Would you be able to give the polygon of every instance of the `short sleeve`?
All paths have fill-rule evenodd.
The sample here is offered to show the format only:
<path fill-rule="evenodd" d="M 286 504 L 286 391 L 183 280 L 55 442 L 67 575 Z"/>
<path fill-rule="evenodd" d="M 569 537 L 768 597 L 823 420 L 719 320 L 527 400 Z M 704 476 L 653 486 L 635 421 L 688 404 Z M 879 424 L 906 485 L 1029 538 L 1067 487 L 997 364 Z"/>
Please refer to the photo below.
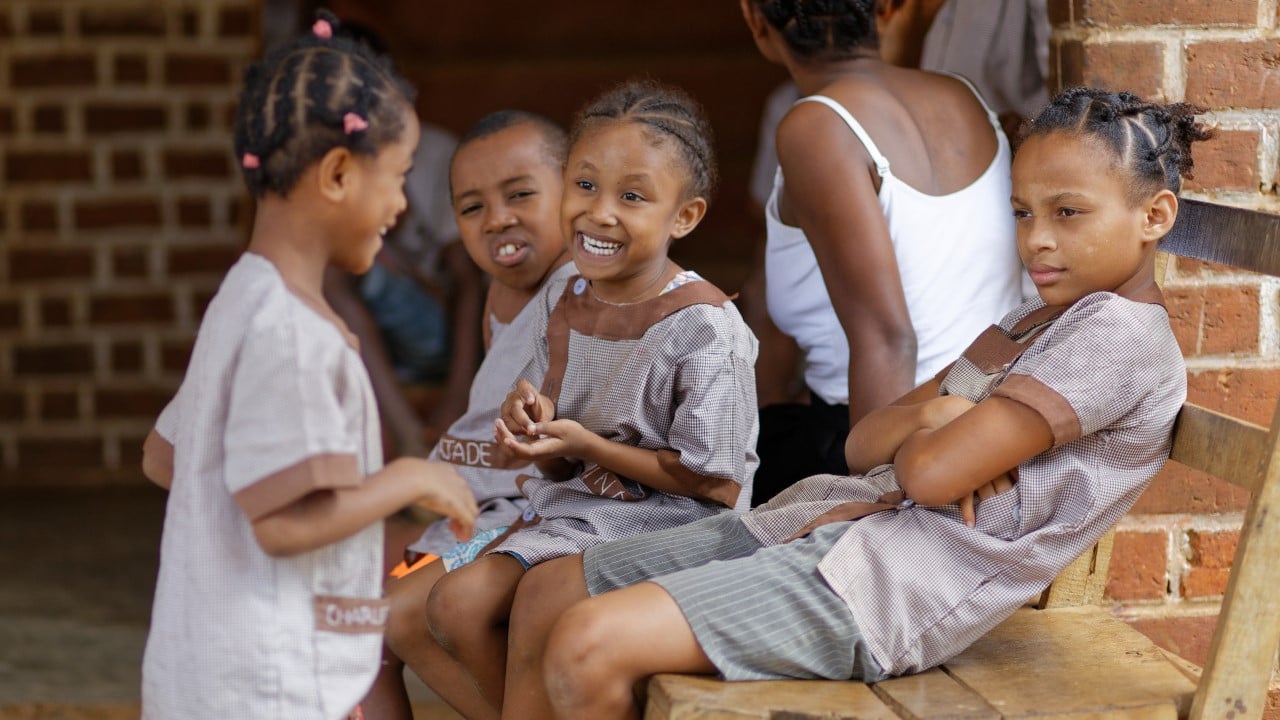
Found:
<path fill-rule="evenodd" d="M 1161 376 L 1149 368 L 1154 360 L 1163 356 L 1156 344 L 1159 336 L 1147 320 L 1164 312 L 1159 306 L 1136 303 L 1109 293 L 1097 293 L 1081 300 L 1057 320 L 1015 364 L 1008 376 L 991 394 L 1027 405 L 1044 417 L 1052 430 L 1056 447 L 1111 426 L 1128 414 L 1155 389 Z"/>
<path fill-rule="evenodd" d="M 691 472 L 704 476 L 729 480 L 740 485 L 747 480 L 749 453 L 754 449 L 757 408 L 753 365 L 755 359 L 747 352 L 734 346 L 735 337 L 722 337 L 706 347 L 686 357 L 677 369 L 675 386 L 677 402 L 669 435 L 670 447 L 680 453 L 679 463 Z"/>
<path fill-rule="evenodd" d="M 155 423 L 154 430 L 162 439 L 171 445 L 175 443 L 177 432 L 181 421 L 180 404 L 182 397 L 182 388 L 175 395 L 162 410 Z"/>
<path fill-rule="evenodd" d="M 337 391 L 342 347 L 333 347 L 342 340 L 335 336 L 327 345 L 322 338 L 301 337 L 297 326 L 287 321 L 249 329 L 235 364 L 224 440 L 227 486 L 246 515 L 253 521 L 288 505 L 315 490 L 357 485 L 360 481 L 356 438 L 349 432 Z"/>

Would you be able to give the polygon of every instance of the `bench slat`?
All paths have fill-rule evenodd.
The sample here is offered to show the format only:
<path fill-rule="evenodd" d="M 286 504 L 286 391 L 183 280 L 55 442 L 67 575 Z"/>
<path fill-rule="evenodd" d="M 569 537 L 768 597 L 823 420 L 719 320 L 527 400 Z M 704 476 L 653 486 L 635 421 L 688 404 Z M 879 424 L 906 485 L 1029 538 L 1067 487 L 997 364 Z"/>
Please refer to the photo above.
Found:
<path fill-rule="evenodd" d="M 1165 659 L 1162 653 L 1147 637 L 1096 607 L 1052 610 L 1022 609 L 944 666 L 949 674 L 978 694 L 1007 719 L 1022 718 L 1150 717 L 1175 719 L 1189 705 L 1196 686 Z"/>
<path fill-rule="evenodd" d="M 1270 450 L 1268 430 L 1263 427 L 1186 402 L 1177 418 L 1171 455 L 1172 460 L 1230 482 L 1251 492 L 1256 492 L 1261 482 L 1261 474 Z"/>
<path fill-rule="evenodd" d="M 999 720 L 999 713 L 974 692 L 956 682 L 952 677 L 937 668 L 920 674 L 893 678 L 872 686 L 873 691 L 903 718 L 929 718 L 937 720 Z"/>
<path fill-rule="evenodd" d="M 1280 225 L 1274 216 L 1267 213 L 1240 208 L 1229 207 L 1187 198 L 1179 198 L 1179 211 L 1174 227 L 1159 243 L 1160 250 L 1181 256 L 1232 266 L 1236 268 L 1280 277 Z"/>
<path fill-rule="evenodd" d="M 805 720 L 809 718 L 828 720 L 896 720 L 897 716 L 865 684 L 854 682 L 796 681 L 725 682 L 708 677 L 664 674 L 655 676 L 649 683 L 645 720 Z"/>

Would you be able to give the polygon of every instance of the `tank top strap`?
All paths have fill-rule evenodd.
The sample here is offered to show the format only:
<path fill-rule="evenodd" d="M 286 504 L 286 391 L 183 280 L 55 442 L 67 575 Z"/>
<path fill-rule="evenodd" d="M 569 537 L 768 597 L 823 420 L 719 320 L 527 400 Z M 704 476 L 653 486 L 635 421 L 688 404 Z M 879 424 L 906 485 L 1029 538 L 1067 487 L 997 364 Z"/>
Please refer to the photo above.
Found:
<path fill-rule="evenodd" d="M 878 175 L 883 178 L 889 174 L 890 164 L 888 160 L 879 150 L 877 146 L 866 131 L 844 106 L 829 97 L 821 95 L 812 95 L 798 99 L 795 104 L 806 102 L 814 102 L 822 104 L 834 111 L 856 135 L 875 163 Z"/>
<path fill-rule="evenodd" d="M 1002 130 L 1002 126 L 1000 122 L 998 113 L 992 110 L 981 93 L 971 81 L 966 77 L 957 73 L 942 71 L 942 73 L 953 77 L 964 83 L 975 96 L 985 111 L 992 126 L 998 130 Z"/>

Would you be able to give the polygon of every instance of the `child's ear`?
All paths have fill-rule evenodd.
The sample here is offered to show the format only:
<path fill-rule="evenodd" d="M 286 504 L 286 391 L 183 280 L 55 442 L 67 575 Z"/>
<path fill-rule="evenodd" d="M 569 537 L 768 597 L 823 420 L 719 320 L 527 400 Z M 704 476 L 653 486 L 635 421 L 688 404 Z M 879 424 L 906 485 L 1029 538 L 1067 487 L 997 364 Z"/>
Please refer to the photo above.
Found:
<path fill-rule="evenodd" d="M 1146 211 L 1143 228 L 1143 242 L 1157 241 L 1168 233 L 1176 220 L 1178 212 L 1178 203 L 1177 196 L 1171 191 L 1163 188 L 1146 203 Z"/>
<path fill-rule="evenodd" d="M 688 234 L 697 226 L 706 213 L 707 207 L 707 201 L 701 197 L 696 197 L 687 201 L 678 209 L 672 233 L 672 238 L 680 238 Z"/>
<path fill-rule="evenodd" d="M 354 167 L 354 157 L 348 148 L 342 147 L 335 147 L 327 152 L 318 163 L 317 182 L 321 196 L 334 202 L 340 202 L 345 196 L 350 186 L 350 175 Z"/>

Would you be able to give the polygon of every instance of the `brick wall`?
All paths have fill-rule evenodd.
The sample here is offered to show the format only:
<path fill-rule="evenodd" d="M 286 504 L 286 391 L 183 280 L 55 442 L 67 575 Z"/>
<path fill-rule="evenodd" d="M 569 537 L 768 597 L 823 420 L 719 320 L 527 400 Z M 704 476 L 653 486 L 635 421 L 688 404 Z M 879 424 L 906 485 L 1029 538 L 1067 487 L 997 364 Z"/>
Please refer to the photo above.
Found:
<path fill-rule="evenodd" d="M 199 314 L 240 246 L 241 189 L 230 154 L 229 113 L 243 65 L 255 48 L 257 3 L 252 0 L 0 0 L 0 487 L 139 482 L 140 443 L 184 369 Z"/>
<path fill-rule="evenodd" d="M 1197 177 L 1186 185 L 1187 196 L 1280 213 L 1277 188 L 1280 154 L 1280 41 L 1275 0 L 1051 0 L 1050 5 L 1054 27 L 1050 73 L 1056 87 L 1085 84 L 1128 90 L 1167 101 L 1187 101 L 1207 109 L 1206 121 L 1219 129 L 1218 137 L 1194 149 Z M 1246 493 L 1175 466 L 1167 469 L 1119 527 L 1107 593 L 1125 617 L 1161 644 L 1197 662 L 1203 662 L 1237 542 Z M 1280 281 L 1180 259 L 1169 266 L 1164 282 L 1171 317 L 1188 365 L 1189 400 L 1269 425 L 1280 385 Z M 1273 691 L 1271 714 L 1280 718 Z"/>

